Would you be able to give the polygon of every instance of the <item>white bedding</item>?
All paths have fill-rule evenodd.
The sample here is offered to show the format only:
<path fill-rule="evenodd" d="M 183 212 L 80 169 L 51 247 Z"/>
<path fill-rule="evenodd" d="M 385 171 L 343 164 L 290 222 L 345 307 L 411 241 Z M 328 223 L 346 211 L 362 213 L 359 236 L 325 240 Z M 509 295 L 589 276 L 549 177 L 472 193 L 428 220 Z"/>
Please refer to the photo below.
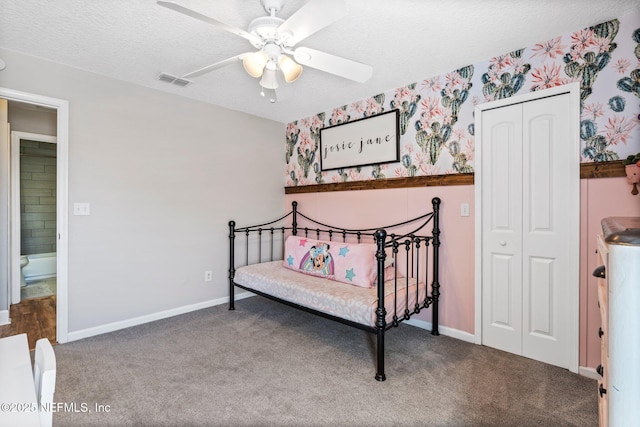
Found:
<path fill-rule="evenodd" d="M 375 311 L 377 307 L 377 288 L 364 288 L 301 273 L 283 267 L 282 261 L 274 261 L 241 267 L 236 270 L 234 280 L 237 284 L 310 308 L 341 318 L 365 325 L 375 326 Z M 393 278 L 385 282 L 385 305 L 387 312 L 386 319 L 387 323 L 391 323 L 393 319 L 394 282 Z M 406 278 L 398 278 L 397 314 L 400 319 L 404 315 L 406 298 L 405 293 Z M 409 279 L 409 310 L 413 311 L 416 300 L 416 279 Z M 419 301 L 423 302 L 425 298 L 426 287 L 424 283 L 419 282 Z"/>

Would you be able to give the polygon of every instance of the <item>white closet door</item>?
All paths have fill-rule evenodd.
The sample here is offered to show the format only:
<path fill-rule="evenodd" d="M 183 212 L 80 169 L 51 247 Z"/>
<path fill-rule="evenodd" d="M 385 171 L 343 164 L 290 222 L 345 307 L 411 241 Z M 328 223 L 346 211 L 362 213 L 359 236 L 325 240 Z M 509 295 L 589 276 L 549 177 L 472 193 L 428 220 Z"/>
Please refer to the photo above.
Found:
<path fill-rule="evenodd" d="M 523 110 L 523 250 L 523 355 L 540 361 L 559 366 L 568 367 L 569 361 L 569 285 L 571 281 L 571 244 L 569 232 L 575 219 L 567 214 L 566 201 L 570 199 L 570 183 L 573 178 L 568 163 L 578 161 L 572 145 L 567 143 L 570 135 L 568 124 L 569 111 L 569 95 L 559 95 L 522 104 Z"/>
<path fill-rule="evenodd" d="M 522 352 L 522 177 L 521 169 L 522 153 L 522 104 L 511 106 L 485 111 L 482 116 L 483 123 L 482 130 L 482 168 L 484 172 L 482 181 L 483 255 L 483 344 L 518 354 Z"/>
<path fill-rule="evenodd" d="M 570 96 L 558 95 L 523 103 L 482 111 L 482 154 L 482 342 L 486 345 L 562 367 L 568 367 L 571 353 L 569 349 L 569 287 L 572 275 L 570 236 L 571 222 L 578 220 L 567 213 L 563 200 L 568 200 L 573 180 L 567 164 L 578 161 L 572 144 L 567 143 L 569 136 Z"/>

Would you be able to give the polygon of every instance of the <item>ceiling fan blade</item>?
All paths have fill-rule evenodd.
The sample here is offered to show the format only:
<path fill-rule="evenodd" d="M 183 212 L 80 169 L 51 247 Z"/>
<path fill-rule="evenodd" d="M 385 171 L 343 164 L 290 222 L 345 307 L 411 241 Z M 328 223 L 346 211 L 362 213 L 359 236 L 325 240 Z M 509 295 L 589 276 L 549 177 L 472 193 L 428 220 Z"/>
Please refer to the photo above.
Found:
<path fill-rule="evenodd" d="M 186 79 L 199 76 L 231 64 L 235 62 L 240 61 L 247 55 L 251 53 L 242 53 L 244 54 L 237 55 L 232 57 L 207 66 L 191 72 L 184 75 L 181 77 Z"/>
<path fill-rule="evenodd" d="M 178 4 L 172 1 L 158 0 L 156 4 L 184 14 L 215 26 L 216 27 L 235 34 L 248 40 L 252 43 L 261 43 L 261 39 L 259 37 L 240 29 L 224 23 Z"/>
<path fill-rule="evenodd" d="M 313 49 L 304 47 L 300 47 L 294 50 L 294 59 L 300 64 L 362 83 L 366 82 L 371 76 L 374 70 L 371 66 L 337 56 Z"/>
<path fill-rule="evenodd" d="M 291 34 L 285 41 L 288 46 L 292 46 L 314 33 L 331 24 L 346 15 L 347 11 L 345 1 L 343 0 L 311 0 L 298 10 L 278 27 L 278 34 Z"/>

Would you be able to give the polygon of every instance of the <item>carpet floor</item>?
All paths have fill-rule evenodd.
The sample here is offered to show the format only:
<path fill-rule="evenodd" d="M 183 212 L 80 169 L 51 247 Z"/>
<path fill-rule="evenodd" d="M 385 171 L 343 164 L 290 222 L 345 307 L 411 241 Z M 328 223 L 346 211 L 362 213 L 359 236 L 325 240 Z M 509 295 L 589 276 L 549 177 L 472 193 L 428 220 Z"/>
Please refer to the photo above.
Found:
<path fill-rule="evenodd" d="M 375 382 L 375 341 L 373 335 L 258 297 L 236 301 L 236 310 L 230 313 L 225 306 L 219 306 L 61 345 L 55 347 L 58 368 L 55 401 L 60 403 L 52 418 L 56 426 L 523 426 L 597 426 L 597 382 L 562 369 L 486 347 L 472 344 L 444 336 L 434 337 L 427 331 L 405 324 L 386 334 L 386 382 Z"/>

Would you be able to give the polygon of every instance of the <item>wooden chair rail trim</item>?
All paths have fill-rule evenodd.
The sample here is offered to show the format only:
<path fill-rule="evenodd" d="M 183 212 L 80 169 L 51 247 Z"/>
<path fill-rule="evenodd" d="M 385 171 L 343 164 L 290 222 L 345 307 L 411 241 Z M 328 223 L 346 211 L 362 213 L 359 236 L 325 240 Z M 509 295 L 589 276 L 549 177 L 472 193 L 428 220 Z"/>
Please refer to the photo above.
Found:
<path fill-rule="evenodd" d="M 474 185 L 474 173 L 465 173 L 463 174 L 433 175 L 427 176 L 394 178 L 374 180 L 308 185 L 285 187 L 285 194 L 295 194 L 340 191 L 346 191 L 401 188 L 432 186 L 469 185 Z M 619 177 L 626 177 L 624 166 L 622 161 L 613 161 L 611 162 L 605 162 L 583 163 L 580 166 L 580 178 L 585 179 Z"/>

